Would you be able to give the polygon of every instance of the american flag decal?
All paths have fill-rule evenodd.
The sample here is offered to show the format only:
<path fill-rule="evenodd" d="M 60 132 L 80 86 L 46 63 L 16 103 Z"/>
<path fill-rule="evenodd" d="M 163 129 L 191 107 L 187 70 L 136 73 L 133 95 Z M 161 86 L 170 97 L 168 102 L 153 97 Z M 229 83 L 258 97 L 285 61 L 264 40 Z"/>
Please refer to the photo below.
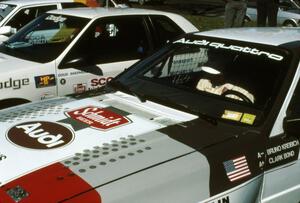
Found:
<path fill-rule="evenodd" d="M 232 160 L 230 160 L 223 162 L 223 163 L 227 176 L 231 182 L 233 182 L 240 179 L 248 176 L 252 174 L 251 173 L 248 167 L 247 161 L 245 156 L 243 156 Z"/>

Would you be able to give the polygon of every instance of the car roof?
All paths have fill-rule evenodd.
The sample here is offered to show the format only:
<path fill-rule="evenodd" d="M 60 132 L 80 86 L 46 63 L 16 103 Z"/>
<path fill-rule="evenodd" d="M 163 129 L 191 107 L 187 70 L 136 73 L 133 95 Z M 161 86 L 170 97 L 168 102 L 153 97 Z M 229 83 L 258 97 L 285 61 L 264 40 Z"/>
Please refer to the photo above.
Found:
<path fill-rule="evenodd" d="M 40 4 L 54 3 L 65 2 L 77 2 L 73 0 L 8 0 L 6 1 L 0 1 L 0 3 L 11 4 L 21 6 L 31 5 Z"/>
<path fill-rule="evenodd" d="M 107 8 L 99 7 L 93 8 L 87 7 L 84 7 L 80 8 L 71 8 L 59 10 L 53 10 L 48 12 L 48 13 L 52 13 L 64 15 L 68 15 L 81 17 L 93 19 L 94 18 L 109 16 L 122 15 L 140 15 L 144 14 L 145 15 L 154 14 L 158 14 L 172 16 L 172 17 L 177 16 L 177 14 L 161 11 L 147 9 L 131 8 Z"/>
<path fill-rule="evenodd" d="M 202 35 L 214 37 L 219 37 L 227 39 L 235 40 L 252 42 L 256 43 L 272 45 L 276 46 L 287 43 L 295 41 L 300 41 L 300 28 L 275 27 L 271 28 L 270 27 L 266 28 L 254 27 L 250 27 L 252 28 L 236 28 L 222 29 L 218 29 L 207 31 L 195 33 L 197 35 Z"/>

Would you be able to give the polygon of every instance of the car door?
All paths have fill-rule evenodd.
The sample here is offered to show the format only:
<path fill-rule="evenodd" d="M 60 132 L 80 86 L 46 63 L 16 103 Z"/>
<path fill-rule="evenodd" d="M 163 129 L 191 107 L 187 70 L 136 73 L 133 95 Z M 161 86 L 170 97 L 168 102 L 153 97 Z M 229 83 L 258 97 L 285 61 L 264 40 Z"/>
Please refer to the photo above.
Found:
<path fill-rule="evenodd" d="M 35 18 L 44 13 L 50 10 L 52 10 L 57 9 L 57 5 L 56 3 L 54 4 L 47 5 L 37 6 L 39 5 L 30 6 L 22 8 L 16 12 L 16 14 L 11 17 L 5 25 L 10 26 L 15 29 L 18 30 L 31 21 Z"/>
<path fill-rule="evenodd" d="M 80 93 L 89 90 L 101 87 L 126 68 L 127 68 L 149 53 L 150 49 L 150 36 L 143 16 L 117 16 L 102 18 L 95 21 L 91 25 L 66 55 L 63 60 L 59 63 L 58 70 L 58 91 L 59 95 L 63 95 L 73 93 Z"/>
<path fill-rule="evenodd" d="M 270 202 L 274 203 L 289 202 L 300 202 L 300 171 L 299 148 L 300 131 L 298 127 L 297 131 L 291 132 L 296 125 L 300 126 L 299 120 L 300 116 L 300 94 L 299 96 L 300 88 L 300 84 L 299 80 L 295 91 L 291 91 L 286 98 L 288 101 L 290 96 L 291 99 L 287 109 L 284 104 L 281 112 L 285 112 L 286 116 L 282 119 L 284 116 L 280 115 L 278 116 L 283 126 L 281 132 L 279 131 L 270 137 L 265 152 L 266 170 L 264 174 L 264 181 L 262 193 L 262 202 Z M 293 125 L 291 129 L 289 122 Z"/>

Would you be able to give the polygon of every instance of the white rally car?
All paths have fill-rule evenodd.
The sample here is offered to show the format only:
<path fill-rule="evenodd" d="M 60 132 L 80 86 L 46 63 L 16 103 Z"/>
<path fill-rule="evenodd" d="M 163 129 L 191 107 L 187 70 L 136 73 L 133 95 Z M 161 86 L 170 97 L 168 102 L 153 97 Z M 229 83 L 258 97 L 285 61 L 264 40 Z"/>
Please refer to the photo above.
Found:
<path fill-rule="evenodd" d="M 76 8 L 72 9 L 65 9 L 48 12 L 31 22 L 0 46 L 0 108 L 31 101 L 49 98 L 56 96 L 82 92 L 103 86 L 116 75 L 140 59 L 150 54 L 155 50 L 162 46 L 169 40 L 181 34 L 198 30 L 189 21 L 177 14 L 159 11 L 138 9 L 98 8 Z"/>
<path fill-rule="evenodd" d="M 281 28 L 267 29 L 250 28 L 246 29 L 228 29 L 183 35 L 151 56 L 137 63 L 121 74 L 100 90 L 87 92 L 82 94 L 26 104 L 0 111 L 0 202 L 11 203 L 43 202 L 98 203 L 235 203 L 295 203 L 300 201 L 300 161 L 299 157 L 300 119 L 300 69 L 299 44 L 300 32 L 295 29 L 285 29 Z"/>
<path fill-rule="evenodd" d="M 0 4 L 0 42 L 7 40 L 7 38 L 35 18 L 48 11 L 51 10 L 67 8 L 78 7 L 87 7 L 87 0 L 10 0 L 8 1 L 1 1 Z"/>
<path fill-rule="evenodd" d="M 300 2 L 297 0 L 280 0 L 279 9 L 278 8 L 277 18 L 277 22 L 278 26 L 292 27 L 296 27 L 300 25 Z M 257 19 L 257 10 L 255 6 L 249 6 L 247 9 L 245 17 L 246 22 L 247 21 L 256 21 Z"/>

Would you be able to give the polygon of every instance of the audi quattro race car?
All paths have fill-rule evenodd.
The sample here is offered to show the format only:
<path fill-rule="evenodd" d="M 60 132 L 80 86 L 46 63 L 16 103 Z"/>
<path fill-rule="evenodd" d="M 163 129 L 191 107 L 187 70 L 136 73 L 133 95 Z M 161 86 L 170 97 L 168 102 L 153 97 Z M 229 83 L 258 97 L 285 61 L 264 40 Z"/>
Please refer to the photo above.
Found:
<path fill-rule="evenodd" d="M 181 16 L 176 14 L 161 11 L 127 8 L 129 9 L 107 8 L 74 8 L 52 11 L 39 17 L 27 25 L 7 41 L 0 46 L 0 66 L 1 70 L 0 83 L 0 108 L 31 101 L 49 98 L 74 93 L 79 93 L 103 86 L 116 75 L 140 59 L 150 54 L 156 49 L 162 46 L 169 40 L 181 34 L 198 30 L 190 22 Z"/>
<path fill-rule="evenodd" d="M 7 1 L 1 1 L 0 4 L 0 42 L 7 40 L 9 36 L 13 34 L 18 30 L 35 18 L 48 11 L 51 10 L 67 8 L 76 7 L 85 7 L 90 4 L 88 4 L 87 0 L 46 0 L 11 0 Z"/>
<path fill-rule="evenodd" d="M 211 203 L 298 202 L 300 198 L 299 121 L 299 79 L 300 75 L 299 64 L 300 33 L 297 29 L 269 28 L 244 28 L 242 29 L 227 29 L 188 34 L 177 39 L 151 56 L 137 63 L 119 75 L 100 90 L 21 105 L 0 111 L 0 161 L 0 202 L 10 203 L 45 202 L 89 202 L 128 203 L 167 202 L 190 203 L 207 202 Z"/>

